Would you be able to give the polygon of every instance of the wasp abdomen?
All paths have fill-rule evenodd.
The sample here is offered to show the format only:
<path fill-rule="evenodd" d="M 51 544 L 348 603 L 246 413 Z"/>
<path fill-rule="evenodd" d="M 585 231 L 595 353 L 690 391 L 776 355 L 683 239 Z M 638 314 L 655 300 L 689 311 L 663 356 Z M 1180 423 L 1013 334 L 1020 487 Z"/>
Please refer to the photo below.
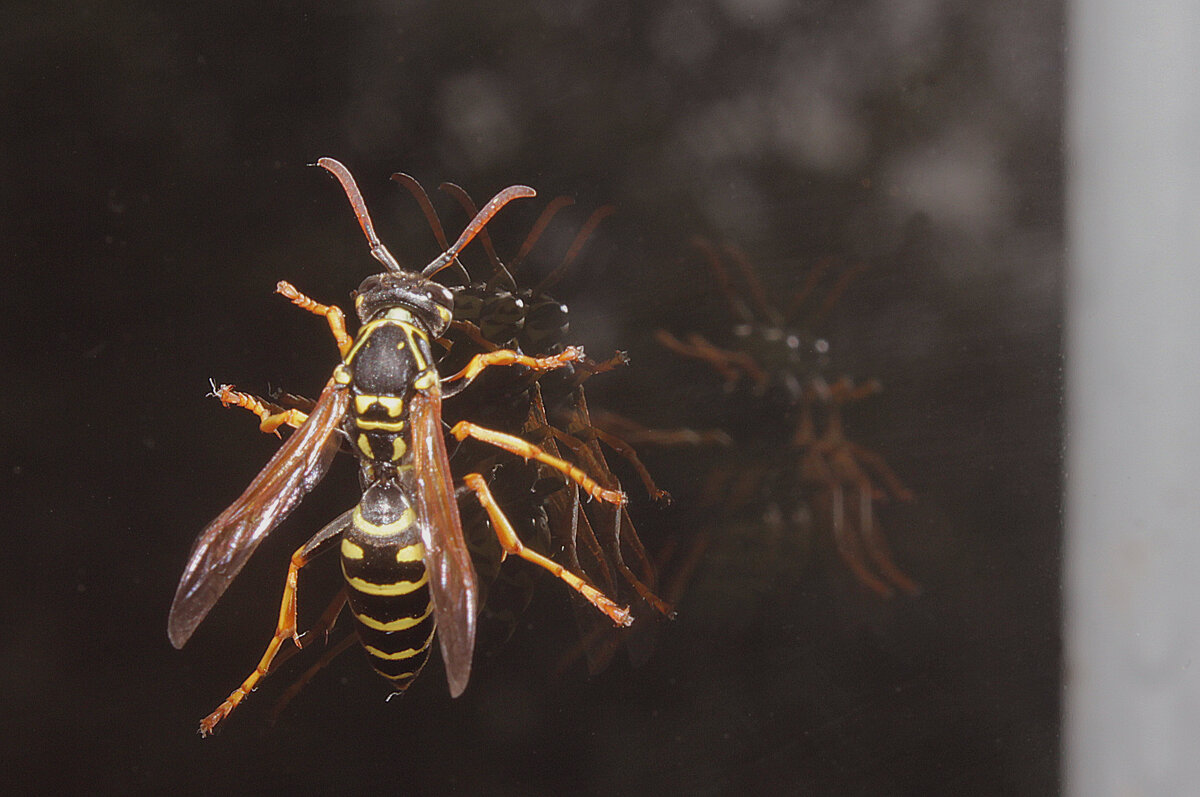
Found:
<path fill-rule="evenodd" d="M 414 510 L 399 487 L 387 483 L 372 485 L 354 513 L 351 527 L 344 533 L 341 545 L 342 567 L 347 586 L 348 601 L 355 618 L 358 637 L 371 658 L 373 668 L 403 691 L 427 661 L 436 626 L 424 558 L 425 554 Z"/>

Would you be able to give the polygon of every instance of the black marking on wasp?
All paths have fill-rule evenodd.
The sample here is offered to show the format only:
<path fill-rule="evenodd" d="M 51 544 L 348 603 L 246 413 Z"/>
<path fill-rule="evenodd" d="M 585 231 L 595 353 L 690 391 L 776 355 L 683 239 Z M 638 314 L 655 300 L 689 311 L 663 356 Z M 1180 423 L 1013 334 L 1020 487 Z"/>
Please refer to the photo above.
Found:
<path fill-rule="evenodd" d="M 493 466 L 492 454 L 476 446 L 459 450 L 451 467 L 461 458 L 471 468 L 487 468 L 493 474 L 491 483 L 508 496 L 525 528 L 549 534 L 555 548 L 551 555 L 571 570 L 582 573 L 611 596 L 652 611 L 636 611 L 639 620 L 673 613 L 671 606 L 656 594 L 656 572 L 626 509 L 593 502 L 581 508 L 576 491 L 558 479 L 543 479 L 536 469 L 508 461 Z M 486 230 L 479 235 L 492 267 L 490 276 L 455 288 L 455 318 L 444 339 L 452 343 L 443 361 L 450 369 L 481 352 L 507 346 L 534 357 L 552 356 L 567 349 L 569 307 L 548 293 L 577 258 L 597 225 L 615 209 L 604 205 L 587 218 L 557 266 L 532 288 L 522 288 L 515 275 L 557 213 L 573 201 L 561 196 L 547 204 L 511 262 L 501 263 Z M 454 411 L 487 418 L 495 427 L 511 430 L 575 461 L 610 489 L 621 489 L 600 447 L 601 441 L 630 461 L 653 498 L 669 502 L 667 492 L 658 489 L 631 445 L 592 425 L 582 385 L 588 377 L 628 362 L 622 353 L 603 363 L 583 359 L 549 373 L 533 373 L 516 368 L 485 375 L 466 392 Z M 598 672 L 606 666 L 623 640 L 635 662 L 648 656 L 649 645 L 639 645 L 639 626 L 617 636 L 595 626 L 595 613 L 577 610 L 590 672 Z M 393 175 L 419 202 L 439 243 L 446 241 L 440 220 L 422 187 L 408 175 Z M 477 213 L 475 203 L 461 187 L 447 183 L 440 188 L 457 200 L 469 216 Z"/>
<path fill-rule="evenodd" d="M 354 338 L 347 333 L 341 309 L 316 302 L 282 281 L 277 289 L 297 306 L 326 318 L 343 358 L 309 413 L 294 408 L 278 412 L 251 396 L 222 387 L 221 401 L 242 405 L 259 415 L 264 432 L 286 424 L 298 427 L 240 497 L 201 532 L 192 549 L 170 611 L 168 634 L 175 647 L 183 646 L 264 537 L 279 524 L 324 475 L 344 439 L 358 459 L 363 493 L 358 505 L 335 519 L 292 555 L 275 633 L 255 670 L 200 726 L 206 735 L 257 686 L 287 638 L 302 646 L 296 622 L 298 572 L 316 555 L 339 544 L 346 597 L 355 619 L 357 633 L 376 670 L 403 691 L 426 662 L 436 627 L 452 696 L 460 695 L 469 680 L 475 637 L 479 587 L 464 541 L 442 426 L 443 384 L 458 381 L 465 385 L 492 365 L 518 365 L 537 371 L 557 369 L 583 356 L 581 350 L 569 349 L 554 357 L 534 358 L 501 348 L 472 358 L 461 372 L 443 379 L 437 369 L 433 346 L 452 320 L 453 296 L 431 277 L 457 261 L 457 256 L 501 207 L 513 199 L 535 195 L 531 188 L 516 185 L 499 193 L 473 218 L 456 242 L 418 273 L 404 270 L 375 234 L 367 209 L 350 173 L 341 163 L 325 157 L 317 163 L 335 176 L 344 188 L 374 255 L 387 271 L 367 277 L 356 292 L 355 308 L 362 324 Z M 486 511 L 503 550 L 551 571 L 619 625 L 631 622 L 630 613 L 567 569 L 524 547 L 479 474 L 469 472 L 462 480 Z M 578 468 L 517 437 L 462 420 L 450 431 L 457 440 L 476 439 L 558 470 L 598 501 L 624 505 L 625 495 L 602 486 Z M 342 606 L 340 595 L 326 614 L 330 623 Z"/>
<path fill-rule="evenodd" d="M 896 589 L 914 595 L 920 587 L 894 563 L 876 515 L 874 503 L 888 497 L 907 502 L 915 499 L 881 456 L 846 437 L 841 408 L 882 390 L 874 379 L 857 385 L 849 376 L 828 382 L 829 344 L 814 332 L 862 267 L 845 271 L 831 287 L 815 311 L 798 321 L 832 262 L 820 261 L 783 311 L 772 303 L 745 254 L 729 244 L 718 249 L 703 239 L 692 243 L 706 260 L 737 321 L 732 348 L 719 347 L 695 332 L 682 340 L 661 329 L 655 336 L 664 347 L 682 356 L 704 362 L 725 378 L 728 390 L 747 382 L 763 408 L 750 419 L 760 424 L 764 414 L 776 415 L 784 427 L 772 427 L 768 440 L 744 431 L 735 437 L 753 456 L 745 467 L 716 469 L 703 502 L 718 503 L 717 494 L 737 508 L 756 501 L 756 495 L 764 492 L 774 500 L 792 500 L 794 495 L 804 495 L 828 522 L 839 555 L 860 582 L 882 596 L 891 596 Z M 737 290 L 725 260 L 733 262 L 744 288 Z"/>

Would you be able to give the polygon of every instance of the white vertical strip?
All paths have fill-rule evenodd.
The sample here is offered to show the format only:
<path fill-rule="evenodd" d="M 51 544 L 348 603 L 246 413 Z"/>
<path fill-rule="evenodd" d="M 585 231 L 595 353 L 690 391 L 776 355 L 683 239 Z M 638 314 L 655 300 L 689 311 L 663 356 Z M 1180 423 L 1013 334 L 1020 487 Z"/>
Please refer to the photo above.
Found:
<path fill-rule="evenodd" d="M 1066 713 L 1064 774 L 1068 793 L 1079 796 L 1200 794 L 1200 0 L 1074 0 L 1069 5 L 1068 70 L 1068 210 L 1069 244 L 1067 363 Z"/>

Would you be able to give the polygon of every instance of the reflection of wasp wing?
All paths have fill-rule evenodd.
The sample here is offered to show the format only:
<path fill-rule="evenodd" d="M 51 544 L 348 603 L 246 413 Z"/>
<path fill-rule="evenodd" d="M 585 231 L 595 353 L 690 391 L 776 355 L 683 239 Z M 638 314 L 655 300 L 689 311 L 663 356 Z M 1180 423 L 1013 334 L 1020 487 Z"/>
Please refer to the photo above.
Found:
<path fill-rule="evenodd" d="M 244 565 L 259 543 L 300 501 L 324 476 L 340 444 L 340 439 L 333 434 L 345 413 L 348 401 L 346 389 L 331 382 L 325 388 L 308 419 L 282 446 L 238 499 L 204 529 L 195 542 L 172 604 L 169 619 L 169 637 L 176 648 L 182 647 Z"/>
<path fill-rule="evenodd" d="M 415 476 L 418 484 L 416 507 L 425 549 L 425 565 L 430 577 L 430 587 L 438 625 L 438 636 L 452 696 L 457 697 L 465 688 L 469 679 L 475 639 L 478 589 L 474 571 L 464 538 L 456 502 L 442 430 L 440 385 L 436 381 L 428 392 L 417 391 L 411 403 L 412 434 Z"/>

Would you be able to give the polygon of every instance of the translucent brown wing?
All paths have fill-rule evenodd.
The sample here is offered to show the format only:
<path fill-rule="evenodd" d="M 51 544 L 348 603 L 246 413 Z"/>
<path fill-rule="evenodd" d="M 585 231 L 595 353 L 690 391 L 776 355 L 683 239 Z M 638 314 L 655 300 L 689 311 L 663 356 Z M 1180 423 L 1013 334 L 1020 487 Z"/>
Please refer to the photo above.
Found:
<path fill-rule="evenodd" d="M 346 389 L 331 380 L 326 386 L 306 422 L 286 441 L 239 498 L 201 532 L 194 544 L 176 592 L 170 612 L 168 633 L 173 646 L 181 648 L 218 600 L 260 542 L 301 500 L 324 477 L 341 441 L 333 433 L 344 416 L 348 401 Z"/>
<path fill-rule="evenodd" d="M 418 485 L 416 507 L 426 550 L 425 564 L 430 576 L 430 587 L 437 618 L 439 640 L 451 694 L 456 697 L 463 692 L 469 679 L 475 642 L 478 595 L 479 590 L 474 570 L 463 535 L 442 429 L 440 385 L 436 380 L 428 391 L 416 393 L 411 403 L 414 467 Z"/>

